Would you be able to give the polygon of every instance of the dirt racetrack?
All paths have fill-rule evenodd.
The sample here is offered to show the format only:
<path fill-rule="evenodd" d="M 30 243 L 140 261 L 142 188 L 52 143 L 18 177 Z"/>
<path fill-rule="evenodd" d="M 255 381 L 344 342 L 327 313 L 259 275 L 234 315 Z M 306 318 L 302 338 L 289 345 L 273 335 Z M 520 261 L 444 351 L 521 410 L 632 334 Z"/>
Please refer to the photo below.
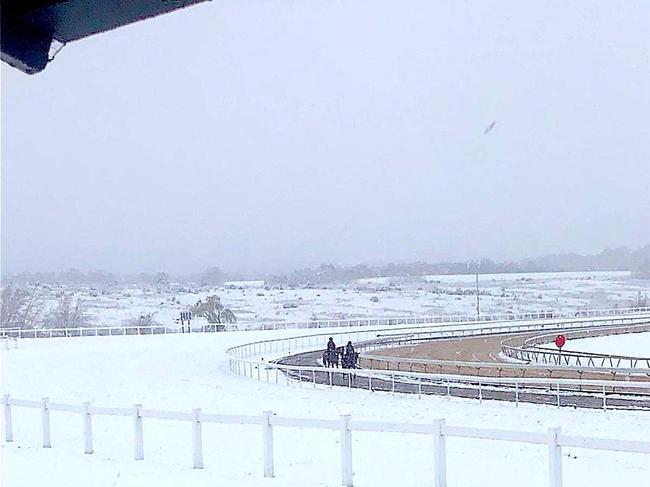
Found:
<path fill-rule="evenodd" d="M 524 333 L 431 340 L 408 346 L 369 351 L 362 356 L 360 366 L 369 368 L 431 373 L 460 374 L 496 377 L 508 376 L 515 377 L 529 377 L 610 380 L 625 380 L 650 381 L 650 376 L 643 374 L 626 375 L 615 370 L 599 372 L 587 367 L 565 370 L 560 367 L 546 367 L 542 364 L 534 364 L 535 368 L 523 363 L 519 368 L 513 363 L 502 360 L 499 355 L 501 348 L 500 344 L 503 339 L 516 336 L 526 338 L 538 335 L 540 333 Z M 417 363 L 408 359 L 421 359 L 437 361 L 435 363 Z M 386 359 L 380 357 L 391 357 Z"/>

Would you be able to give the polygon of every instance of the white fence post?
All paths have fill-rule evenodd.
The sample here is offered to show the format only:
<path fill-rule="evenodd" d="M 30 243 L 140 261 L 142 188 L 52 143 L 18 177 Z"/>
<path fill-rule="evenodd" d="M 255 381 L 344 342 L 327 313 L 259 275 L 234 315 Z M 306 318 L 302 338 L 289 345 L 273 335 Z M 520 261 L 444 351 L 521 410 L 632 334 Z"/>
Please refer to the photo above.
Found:
<path fill-rule="evenodd" d="M 92 454 L 94 450 L 93 450 L 92 427 L 92 420 L 90 412 L 90 402 L 84 402 L 83 405 L 84 436 L 85 443 L 84 448 L 84 454 Z"/>
<path fill-rule="evenodd" d="M 549 471 L 549 487 L 562 487 L 562 452 L 559 443 L 560 427 L 549 428 L 548 432 L 549 440 L 548 438 Z"/>
<path fill-rule="evenodd" d="M 143 439 L 143 422 L 141 414 L 142 404 L 134 404 L 134 448 L 135 460 L 144 460 Z"/>
<path fill-rule="evenodd" d="M 10 395 L 8 394 L 4 394 L 2 399 L 4 414 L 5 442 L 13 442 L 12 412 L 11 410 Z"/>
<path fill-rule="evenodd" d="M 51 448 L 50 422 L 49 405 L 48 406 L 49 398 L 42 398 L 42 424 L 43 444 L 43 448 Z"/>
<path fill-rule="evenodd" d="M 274 477 L 274 458 L 273 435 L 273 427 L 271 423 L 271 420 L 273 413 L 272 411 L 264 411 L 263 438 L 263 449 L 264 471 L 264 477 L 270 478 Z"/>
<path fill-rule="evenodd" d="M 341 461 L 342 483 L 342 487 L 353 487 L 352 452 L 352 442 L 351 431 L 349 427 L 349 423 L 352 415 L 347 415 L 341 415 L 340 441 L 341 445 Z"/>
<path fill-rule="evenodd" d="M 515 399 L 516 407 L 518 407 L 519 401 L 519 384 L 517 381 L 515 384 Z"/>
<path fill-rule="evenodd" d="M 202 409 L 192 409 L 193 417 L 193 465 L 193 469 L 203 469 L 202 439 L 201 410 Z"/>
<path fill-rule="evenodd" d="M 446 439 L 443 432 L 443 428 L 445 423 L 445 419 L 436 419 L 434 422 L 434 487 L 447 487 L 446 472 Z"/>

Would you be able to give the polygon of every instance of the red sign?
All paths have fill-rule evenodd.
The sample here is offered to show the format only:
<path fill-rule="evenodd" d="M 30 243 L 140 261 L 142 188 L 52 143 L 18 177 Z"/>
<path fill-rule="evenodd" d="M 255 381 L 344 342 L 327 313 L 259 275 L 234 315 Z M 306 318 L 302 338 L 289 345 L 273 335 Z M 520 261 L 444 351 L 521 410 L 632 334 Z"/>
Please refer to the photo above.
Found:
<path fill-rule="evenodd" d="M 560 334 L 555 338 L 555 342 L 556 346 L 560 349 L 565 345 L 566 341 L 566 340 L 565 336 Z"/>

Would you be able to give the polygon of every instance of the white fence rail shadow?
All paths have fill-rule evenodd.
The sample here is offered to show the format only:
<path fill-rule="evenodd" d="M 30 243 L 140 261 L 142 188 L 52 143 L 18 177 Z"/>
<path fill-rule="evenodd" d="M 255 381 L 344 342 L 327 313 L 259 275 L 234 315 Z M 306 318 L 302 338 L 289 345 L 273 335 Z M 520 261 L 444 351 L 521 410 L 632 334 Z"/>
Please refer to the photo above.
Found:
<path fill-rule="evenodd" d="M 340 450 L 341 484 L 346 487 L 353 487 L 352 436 L 353 432 L 396 433 L 426 435 L 433 439 L 433 449 L 434 477 L 431 483 L 436 487 L 447 487 L 446 461 L 447 453 L 446 438 L 450 437 L 544 445 L 548 446 L 549 487 L 561 487 L 563 482 L 562 467 L 562 448 L 567 447 L 631 453 L 650 454 L 650 441 L 620 440 L 562 434 L 560 427 L 552 428 L 544 432 L 533 432 L 447 425 L 444 419 L 435 419 L 430 423 L 379 422 L 353 420 L 350 415 L 343 415 L 337 420 L 275 416 L 271 411 L 266 411 L 261 415 L 225 415 L 202 412 L 200 408 L 189 411 L 167 411 L 143 408 L 139 403 L 130 408 L 113 408 L 94 406 L 88 402 L 79 405 L 50 402 L 46 397 L 40 401 L 16 399 L 4 394 L 2 401 L 4 412 L 5 442 L 14 442 L 14 432 L 12 414 L 12 407 L 40 409 L 42 422 L 42 444 L 44 448 L 51 448 L 50 412 L 57 411 L 77 413 L 81 416 L 84 438 L 84 454 L 93 454 L 92 416 L 117 416 L 131 419 L 134 425 L 133 444 L 134 460 L 145 460 L 143 423 L 146 418 L 161 419 L 191 423 L 193 468 L 204 469 L 203 452 L 202 423 L 256 425 L 260 427 L 260 442 L 263 453 L 262 472 L 264 477 L 274 477 L 274 440 L 273 431 L 275 427 L 331 430 L 340 432 Z"/>

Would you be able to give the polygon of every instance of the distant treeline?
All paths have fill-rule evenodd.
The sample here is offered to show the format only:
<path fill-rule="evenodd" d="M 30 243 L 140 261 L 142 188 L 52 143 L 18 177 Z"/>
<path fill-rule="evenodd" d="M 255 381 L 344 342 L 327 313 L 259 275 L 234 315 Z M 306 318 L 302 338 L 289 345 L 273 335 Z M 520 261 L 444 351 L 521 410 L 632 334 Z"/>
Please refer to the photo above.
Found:
<path fill-rule="evenodd" d="M 58 272 L 39 272 L 2 275 L 3 284 L 54 284 L 70 286 L 89 286 L 106 287 L 130 284 L 153 288 L 167 288 L 190 283 L 198 285 L 220 285 L 232 278 L 219 267 L 211 267 L 200 273 L 189 275 L 172 275 L 164 271 L 152 273 L 141 273 L 133 275 L 122 276 L 102 270 L 95 270 L 84 272 L 78 269 L 70 269 Z"/>
<path fill-rule="evenodd" d="M 214 265 L 199 273 L 188 275 L 171 275 L 164 271 L 126 276 L 120 276 L 101 270 L 82 272 L 76 268 L 60 272 L 36 273 L 26 273 L 2 276 L 3 283 L 27 284 L 32 283 L 95 286 L 105 286 L 127 284 L 135 284 L 155 288 L 166 288 L 186 284 L 218 286 L 230 280 L 263 279 L 270 285 L 322 285 L 350 281 L 356 279 L 382 277 L 469 274 L 479 273 L 484 274 L 531 272 L 626 271 L 631 271 L 633 276 L 650 278 L 650 244 L 637 249 L 622 247 L 604 250 L 596 255 L 557 254 L 519 260 L 498 262 L 485 258 L 477 261 L 429 263 L 425 262 L 393 263 L 376 266 L 361 264 L 350 266 L 323 264 L 316 268 L 309 268 L 278 275 L 249 275 L 231 274 Z"/>
<path fill-rule="evenodd" d="M 331 264 L 324 264 L 317 268 L 302 269 L 288 274 L 267 277 L 267 283 L 273 285 L 320 285 L 366 278 L 403 276 L 450 275 L 474 274 L 478 271 L 482 274 L 533 272 L 623 271 L 631 271 L 634 276 L 650 278 L 650 244 L 637 249 L 631 249 L 623 247 L 605 250 L 595 255 L 563 254 L 549 255 L 515 261 L 496 262 L 486 258 L 476 261 L 430 263 L 424 262 L 402 263 L 391 263 L 379 266 L 373 266 L 362 264 L 351 266 L 339 266 Z"/>

